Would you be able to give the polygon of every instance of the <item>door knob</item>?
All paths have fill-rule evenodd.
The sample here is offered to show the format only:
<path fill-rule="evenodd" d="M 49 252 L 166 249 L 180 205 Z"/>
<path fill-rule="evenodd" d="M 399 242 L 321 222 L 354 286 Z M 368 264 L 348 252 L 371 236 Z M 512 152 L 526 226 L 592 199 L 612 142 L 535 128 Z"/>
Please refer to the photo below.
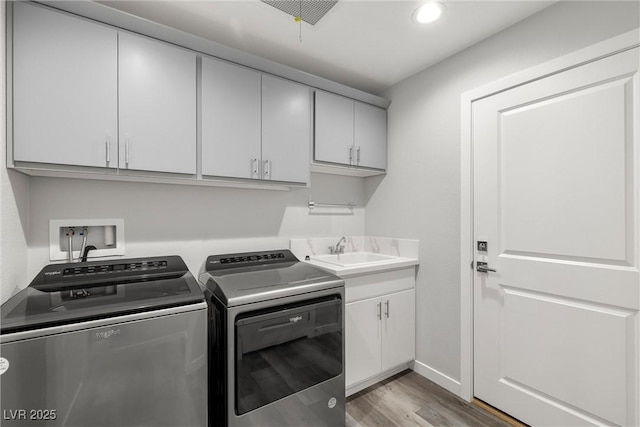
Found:
<path fill-rule="evenodd" d="M 488 267 L 488 263 L 487 262 L 483 262 L 479 261 L 476 264 L 476 269 L 478 272 L 485 273 L 492 272 L 496 272 L 496 270 Z"/>

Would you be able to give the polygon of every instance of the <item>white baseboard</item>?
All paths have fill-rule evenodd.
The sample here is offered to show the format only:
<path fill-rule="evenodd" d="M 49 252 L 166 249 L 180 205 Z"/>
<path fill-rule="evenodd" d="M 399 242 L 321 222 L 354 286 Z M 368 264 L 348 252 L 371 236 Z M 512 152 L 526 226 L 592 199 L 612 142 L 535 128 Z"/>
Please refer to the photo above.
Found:
<path fill-rule="evenodd" d="M 460 381 L 456 380 L 433 368 L 416 360 L 409 364 L 410 368 L 419 374 L 461 398 L 461 385 Z"/>

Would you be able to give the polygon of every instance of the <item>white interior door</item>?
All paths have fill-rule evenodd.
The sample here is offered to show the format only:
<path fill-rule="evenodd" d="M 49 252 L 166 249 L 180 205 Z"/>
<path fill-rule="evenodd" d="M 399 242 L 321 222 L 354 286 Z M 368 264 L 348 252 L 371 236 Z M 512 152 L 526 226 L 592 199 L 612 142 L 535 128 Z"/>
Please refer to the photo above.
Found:
<path fill-rule="evenodd" d="M 474 240 L 487 242 L 486 251 L 475 251 L 476 261 L 486 261 L 495 272 L 474 272 L 474 395 L 531 425 L 639 425 L 638 411 L 640 278 L 639 274 L 640 180 L 638 47 L 606 58 L 557 73 L 477 101 L 473 102 Z"/>

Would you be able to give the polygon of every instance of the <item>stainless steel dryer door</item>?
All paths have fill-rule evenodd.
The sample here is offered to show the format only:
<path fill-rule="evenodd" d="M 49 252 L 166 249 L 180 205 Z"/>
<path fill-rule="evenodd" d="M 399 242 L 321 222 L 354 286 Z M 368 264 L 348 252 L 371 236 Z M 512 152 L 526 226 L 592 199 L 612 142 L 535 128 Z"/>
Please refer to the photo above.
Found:
<path fill-rule="evenodd" d="M 344 287 L 338 287 L 315 292 L 281 298 L 276 301 L 265 301 L 228 309 L 227 340 L 227 414 L 226 425 L 234 427 L 259 426 L 293 426 L 336 427 L 345 425 L 344 330 Z M 224 425 L 221 414 L 212 410 L 212 426 Z"/>
<path fill-rule="evenodd" d="M 236 392 L 235 409 L 237 414 L 241 415 L 338 376 L 343 373 L 343 301 L 338 295 L 309 301 L 270 308 L 241 314 L 235 320 L 236 334 Z"/>
<path fill-rule="evenodd" d="M 76 324 L 3 335 L 0 347 L 0 371 L 4 370 L 0 378 L 2 418 L 2 426 L 207 426 L 206 308 L 199 304 Z"/>

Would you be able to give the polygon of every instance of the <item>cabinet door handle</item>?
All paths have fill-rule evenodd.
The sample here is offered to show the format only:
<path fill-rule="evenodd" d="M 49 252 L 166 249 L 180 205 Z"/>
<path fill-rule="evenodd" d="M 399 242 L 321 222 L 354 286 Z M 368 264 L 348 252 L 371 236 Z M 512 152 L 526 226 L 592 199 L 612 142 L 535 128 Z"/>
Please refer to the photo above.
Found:
<path fill-rule="evenodd" d="M 352 165 L 353 163 L 353 146 L 350 146 L 349 149 L 349 165 Z"/>
<path fill-rule="evenodd" d="M 356 154 L 356 164 L 359 165 L 360 163 L 360 147 L 357 147 Z"/>
<path fill-rule="evenodd" d="M 107 133 L 106 138 L 106 158 L 107 166 L 108 166 L 111 160 L 110 157 L 110 137 Z"/>
<path fill-rule="evenodd" d="M 388 299 L 385 303 L 386 307 L 386 317 L 389 318 L 390 316 L 390 304 Z"/>
<path fill-rule="evenodd" d="M 252 178 L 255 177 L 257 178 L 258 176 L 258 159 L 256 158 L 252 158 L 251 160 Z"/>
<path fill-rule="evenodd" d="M 125 164 L 128 169 L 129 161 L 129 136 L 126 136 L 125 141 Z"/>
<path fill-rule="evenodd" d="M 268 160 L 264 160 L 264 176 L 265 178 L 269 178 L 270 176 L 270 170 L 271 166 L 270 163 L 272 163 Z"/>
<path fill-rule="evenodd" d="M 377 305 L 378 311 L 378 319 L 381 320 L 382 318 L 382 304 L 380 301 Z"/>

